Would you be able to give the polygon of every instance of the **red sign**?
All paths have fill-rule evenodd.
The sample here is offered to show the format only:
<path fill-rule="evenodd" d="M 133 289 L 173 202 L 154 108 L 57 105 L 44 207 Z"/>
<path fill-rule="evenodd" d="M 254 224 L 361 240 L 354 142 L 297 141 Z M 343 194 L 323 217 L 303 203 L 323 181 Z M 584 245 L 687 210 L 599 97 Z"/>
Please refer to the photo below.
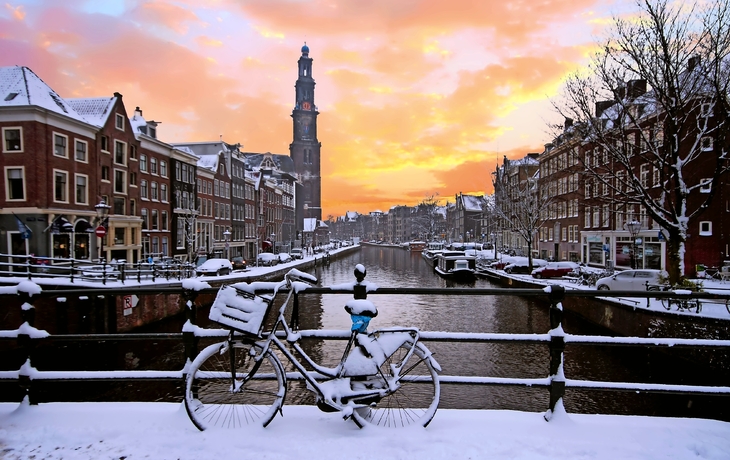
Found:
<path fill-rule="evenodd" d="M 96 236 L 102 238 L 106 235 L 106 231 L 105 227 L 101 226 L 98 226 L 95 230 L 95 232 Z"/>

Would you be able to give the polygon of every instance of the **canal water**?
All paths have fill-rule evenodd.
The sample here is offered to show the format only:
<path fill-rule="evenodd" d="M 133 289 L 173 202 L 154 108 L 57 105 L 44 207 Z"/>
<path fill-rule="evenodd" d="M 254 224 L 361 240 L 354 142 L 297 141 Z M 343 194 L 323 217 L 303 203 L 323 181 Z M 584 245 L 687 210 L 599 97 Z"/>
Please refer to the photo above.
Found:
<path fill-rule="evenodd" d="M 380 295 L 370 294 L 368 298 L 377 306 L 379 314 L 370 324 L 370 330 L 394 326 L 412 326 L 424 331 L 491 333 L 545 334 L 549 329 L 548 304 L 540 300 L 514 296 Z M 681 350 L 660 351 L 638 347 L 574 346 L 568 346 L 565 352 L 565 374 L 568 379 L 626 382 L 727 385 L 729 372 L 718 372 L 696 364 Z M 441 342 L 424 342 L 442 366 L 442 375 L 519 378 L 545 378 L 549 372 L 549 352 L 546 344 L 492 344 Z M 324 286 L 354 282 L 353 269 L 357 263 L 367 268 L 366 281 L 382 287 L 452 287 L 497 288 L 489 281 L 480 279 L 469 285 L 454 285 L 436 275 L 420 254 L 389 247 L 364 246 L 362 249 L 312 270 Z M 567 412 L 701 417 L 730 420 L 730 401 L 729 397 L 644 394 L 629 392 L 568 390 L 563 401 Z M 107 363 L 106 369 L 129 369 L 180 370 L 184 364 L 184 351 L 181 343 L 162 340 L 151 345 L 127 342 L 105 343 L 81 348 L 76 370 L 87 369 L 86 362 Z M 549 402 L 547 389 L 521 386 L 446 384 L 442 386 L 441 408 L 474 409 L 504 409 L 545 412 Z M 113 383 L 101 382 L 54 384 L 52 396 L 42 387 L 40 400 L 87 400 L 180 401 L 183 393 L 182 386 L 177 382 L 136 382 Z M 343 307 L 351 295 L 310 295 L 300 296 L 300 329 L 350 330 L 350 319 Z M 335 365 L 341 357 L 345 341 L 306 340 L 301 342 L 309 355 L 322 364 Z M 568 333 L 597 335 L 608 333 L 567 313 L 563 326 Z M 179 332 L 184 321 L 183 317 L 175 317 L 145 328 L 144 332 Z M 311 394 L 294 382 L 287 396 L 287 404 L 312 403 Z M 201 309 L 201 326 L 205 327 L 206 310 Z M 89 370 L 99 369 L 95 366 L 88 365 Z"/>

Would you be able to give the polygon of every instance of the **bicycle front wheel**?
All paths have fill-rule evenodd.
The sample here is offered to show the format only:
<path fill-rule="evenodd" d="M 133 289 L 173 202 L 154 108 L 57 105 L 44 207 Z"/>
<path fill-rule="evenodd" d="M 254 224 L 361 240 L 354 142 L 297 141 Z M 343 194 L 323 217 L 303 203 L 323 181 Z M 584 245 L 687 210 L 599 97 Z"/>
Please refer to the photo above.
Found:
<path fill-rule="evenodd" d="M 202 431 L 211 428 L 243 428 L 250 425 L 267 426 L 282 406 L 286 393 L 286 383 L 284 370 L 278 357 L 269 349 L 258 362 L 253 358 L 261 355 L 262 349 L 255 344 L 237 341 L 232 343 L 226 342 L 211 345 L 202 351 L 191 365 L 186 383 L 185 404 L 188 415 L 198 429 Z"/>
<path fill-rule="evenodd" d="M 395 391 L 366 407 L 358 408 L 353 411 L 353 418 L 356 424 L 361 428 L 367 425 L 374 425 L 389 428 L 397 428 L 415 425 L 427 426 L 434 417 L 439 403 L 440 393 L 440 385 L 437 371 L 427 357 L 430 353 L 418 343 L 408 362 L 402 363 L 412 345 L 407 343 L 402 346 L 380 366 L 380 379 L 384 376 L 389 382 L 396 378 L 400 387 Z M 393 367 L 402 365 L 398 378 L 393 373 Z M 387 382 L 382 382 L 385 388 L 389 387 Z"/>

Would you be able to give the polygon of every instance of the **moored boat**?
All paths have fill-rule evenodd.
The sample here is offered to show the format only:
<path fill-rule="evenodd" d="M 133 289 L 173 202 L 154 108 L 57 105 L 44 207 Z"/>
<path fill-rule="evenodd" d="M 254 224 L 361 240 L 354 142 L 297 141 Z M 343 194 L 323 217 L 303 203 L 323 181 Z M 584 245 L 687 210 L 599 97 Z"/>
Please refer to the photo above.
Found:
<path fill-rule="evenodd" d="M 444 251 L 444 244 L 440 242 L 429 242 L 427 246 L 421 253 L 422 256 L 431 267 L 435 268 L 437 261 L 437 255 Z"/>
<path fill-rule="evenodd" d="M 434 269 L 440 276 L 446 279 L 462 282 L 472 282 L 475 278 L 475 269 L 476 257 L 469 255 L 462 251 L 444 251 L 437 255 L 437 264 Z"/>
<path fill-rule="evenodd" d="M 410 241 L 410 242 L 406 244 L 408 245 L 407 249 L 413 252 L 419 252 L 423 251 L 426 247 L 426 242 L 422 241 Z"/>

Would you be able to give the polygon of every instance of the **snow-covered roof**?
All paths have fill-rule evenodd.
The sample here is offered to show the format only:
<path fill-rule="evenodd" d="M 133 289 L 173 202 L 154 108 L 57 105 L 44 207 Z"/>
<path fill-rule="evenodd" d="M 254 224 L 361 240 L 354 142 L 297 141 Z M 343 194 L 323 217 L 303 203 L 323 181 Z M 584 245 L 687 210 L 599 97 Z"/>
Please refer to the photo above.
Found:
<path fill-rule="evenodd" d="M 208 169 L 212 171 L 217 171 L 220 156 L 217 154 L 213 154 L 209 155 L 204 155 L 197 157 L 199 158 L 197 164 L 198 168 L 203 168 Z"/>
<path fill-rule="evenodd" d="M 80 121 L 88 123 L 86 119 L 75 110 L 73 106 L 60 96 L 29 68 L 22 66 L 0 67 L 0 107 L 36 106 Z"/>
<path fill-rule="evenodd" d="M 267 156 L 271 158 L 279 171 L 294 174 L 295 172 L 294 162 L 289 155 L 265 153 L 242 152 L 246 159 L 246 163 L 255 169 L 260 167 L 262 162 Z"/>
<path fill-rule="evenodd" d="M 481 197 L 477 196 L 469 195 L 461 195 L 463 206 L 466 211 L 470 211 L 479 212 L 482 210 L 481 205 L 481 201 L 482 201 Z"/>
<path fill-rule="evenodd" d="M 68 99 L 67 101 L 74 109 L 78 113 L 86 119 L 89 123 L 102 128 L 106 123 L 117 99 L 114 95 L 113 97 L 85 98 L 80 98 Z"/>
<path fill-rule="evenodd" d="M 355 211 L 347 211 L 345 217 L 347 222 L 356 222 L 359 215 L 359 213 Z"/>

